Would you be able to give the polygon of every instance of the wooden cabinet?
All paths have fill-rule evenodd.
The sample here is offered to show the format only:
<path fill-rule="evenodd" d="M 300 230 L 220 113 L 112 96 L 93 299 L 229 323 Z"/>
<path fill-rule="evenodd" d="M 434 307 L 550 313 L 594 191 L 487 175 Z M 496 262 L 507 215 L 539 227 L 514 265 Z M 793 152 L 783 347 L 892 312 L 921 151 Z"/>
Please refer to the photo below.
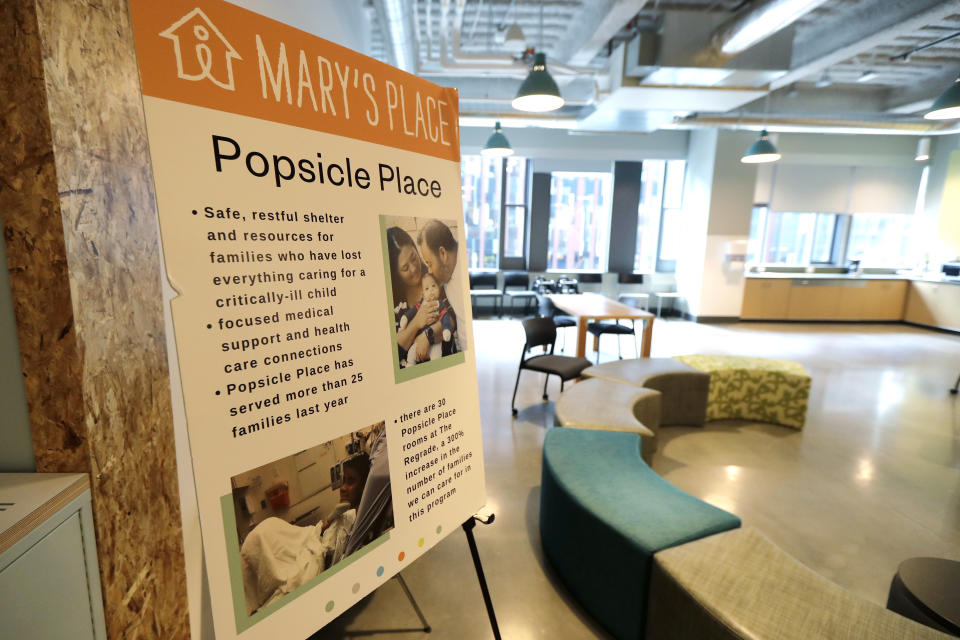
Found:
<path fill-rule="evenodd" d="M 903 318 L 905 299 L 909 283 L 904 280 L 845 278 L 748 278 L 745 282 L 745 288 L 741 317 L 745 319 L 832 320 L 847 321 L 897 321 Z"/>
<path fill-rule="evenodd" d="M 753 278 L 745 280 L 745 288 L 741 316 L 745 319 L 779 319 L 786 318 L 791 286 L 791 279 L 761 279 Z"/>
<path fill-rule="evenodd" d="M 960 331 L 960 284 L 915 281 L 910 283 L 904 314 L 904 321 L 929 326 Z"/>

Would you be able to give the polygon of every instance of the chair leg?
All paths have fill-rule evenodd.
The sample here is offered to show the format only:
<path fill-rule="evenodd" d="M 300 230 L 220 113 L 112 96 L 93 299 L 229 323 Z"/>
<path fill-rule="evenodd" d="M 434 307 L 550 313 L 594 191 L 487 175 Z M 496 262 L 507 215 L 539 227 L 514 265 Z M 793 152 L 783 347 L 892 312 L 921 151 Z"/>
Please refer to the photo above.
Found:
<path fill-rule="evenodd" d="M 542 397 L 544 401 L 548 400 L 547 390 L 547 386 L 549 381 L 549 374 L 545 374 L 545 381 L 544 386 L 543 395 Z"/>
<path fill-rule="evenodd" d="M 638 337 L 636 332 L 635 321 L 631 320 L 631 323 L 633 331 L 635 348 L 635 358 L 639 359 Z"/>
<path fill-rule="evenodd" d="M 618 359 L 622 360 L 623 359 L 622 354 L 622 336 L 619 334 L 617 334 L 618 348 Z M 619 325 L 619 320 L 618 323 Z"/>
<path fill-rule="evenodd" d="M 599 342 L 599 335 L 597 338 L 596 363 L 597 364 L 599 364 L 600 349 L 599 347 L 600 343 Z"/>
<path fill-rule="evenodd" d="M 515 406 L 515 401 L 517 393 L 520 375 L 522 369 L 518 368 L 518 370 L 512 401 L 511 403 L 512 415 L 516 416 L 518 412 Z"/>

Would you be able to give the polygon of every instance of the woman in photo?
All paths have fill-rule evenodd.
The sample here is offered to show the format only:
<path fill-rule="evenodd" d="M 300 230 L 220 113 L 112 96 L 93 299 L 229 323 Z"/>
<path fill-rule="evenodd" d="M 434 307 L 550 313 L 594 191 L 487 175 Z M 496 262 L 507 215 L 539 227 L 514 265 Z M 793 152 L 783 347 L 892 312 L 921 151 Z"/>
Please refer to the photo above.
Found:
<path fill-rule="evenodd" d="M 413 345 L 418 335 L 429 326 L 437 322 L 439 315 L 439 302 L 435 300 L 422 303 L 415 315 L 401 328 L 400 321 L 408 309 L 414 308 L 423 299 L 423 289 L 422 282 L 426 267 L 411 236 L 402 228 L 394 226 L 387 229 L 386 233 L 391 272 L 399 361 L 405 365 L 408 359 L 407 352 Z M 429 353 L 424 353 L 422 359 L 426 359 Z"/>

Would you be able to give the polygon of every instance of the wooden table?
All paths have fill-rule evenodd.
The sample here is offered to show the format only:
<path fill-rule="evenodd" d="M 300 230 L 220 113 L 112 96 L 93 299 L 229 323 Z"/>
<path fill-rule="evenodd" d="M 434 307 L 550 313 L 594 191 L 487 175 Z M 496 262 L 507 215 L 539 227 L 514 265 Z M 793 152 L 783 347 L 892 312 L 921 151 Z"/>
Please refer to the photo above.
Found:
<path fill-rule="evenodd" d="M 592 320 L 619 319 L 640 320 L 644 323 L 641 344 L 641 357 L 648 358 L 651 350 L 654 315 L 646 311 L 617 302 L 597 294 L 589 293 L 585 294 L 547 294 L 547 296 L 559 310 L 578 318 L 577 357 L 585 357 L 586 351 L 586 336 L 588 322 Z"/>

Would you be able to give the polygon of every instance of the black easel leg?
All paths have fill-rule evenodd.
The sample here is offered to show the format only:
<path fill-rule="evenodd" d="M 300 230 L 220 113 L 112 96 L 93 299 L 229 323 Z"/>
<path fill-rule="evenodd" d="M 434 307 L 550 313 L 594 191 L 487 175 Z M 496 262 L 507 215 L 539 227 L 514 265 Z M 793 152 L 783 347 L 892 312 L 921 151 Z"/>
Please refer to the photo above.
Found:
<path fill-rule="evenodd" d="M 461 525 L 467 536 L 468 543 L 477 574 L 488 615 L 495 640 L 502 640 L 484 574 L 473 532 L 476 525 L 475 518 L 471 517 Z"/>
<path fill-rule="evenodd" d="M 958 395 L 958 389 L 960 389 L 960 376 L 958 376 L 957 381 L 956 381 L 954 386 L 950 389 L 950 393 L 954 395 Z"/>
<path fill-rule="evenodd" d="M 393 577 L 395 577 L 415 611 L 423 627 L 423 631 L 426 633 L 431 633 L 431 626 L 430 626 L 408 587 L 403 577 L 399 572 Z"/>

